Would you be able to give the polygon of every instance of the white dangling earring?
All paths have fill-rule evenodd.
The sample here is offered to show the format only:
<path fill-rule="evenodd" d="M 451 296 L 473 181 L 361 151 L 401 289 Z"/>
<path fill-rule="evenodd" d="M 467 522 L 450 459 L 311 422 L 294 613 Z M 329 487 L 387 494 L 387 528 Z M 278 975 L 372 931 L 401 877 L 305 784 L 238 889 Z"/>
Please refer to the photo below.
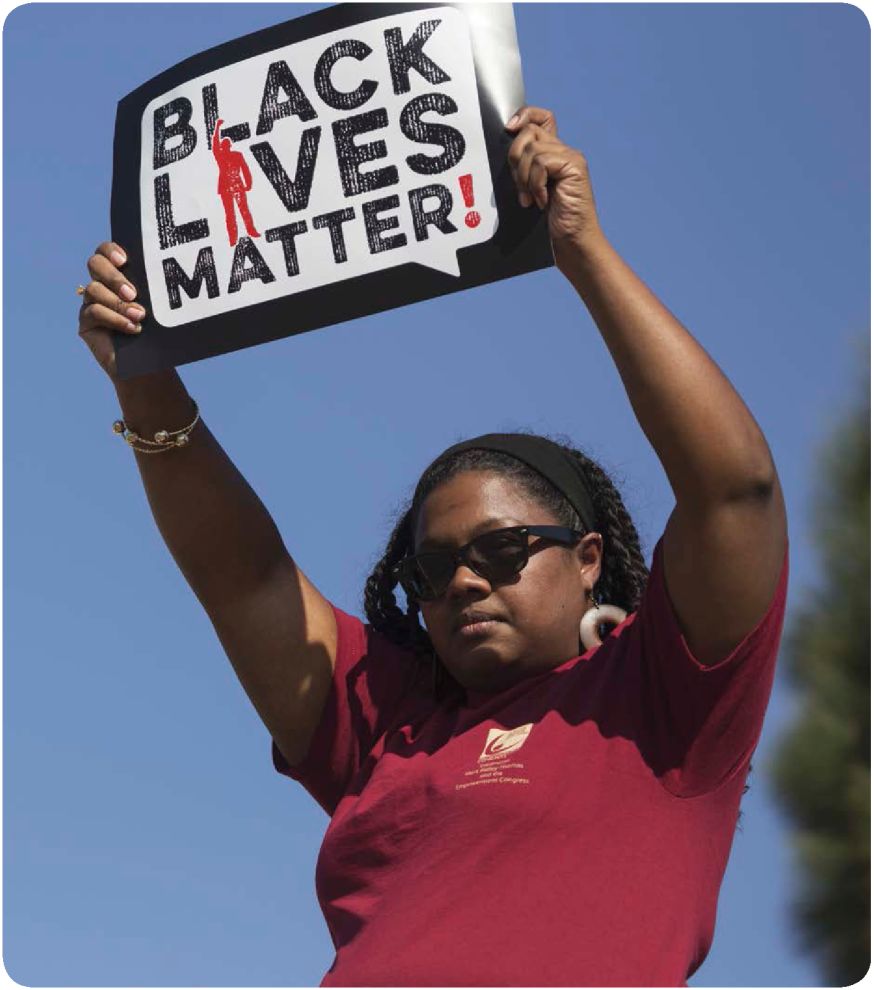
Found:
<path fill-rule="evenodd" d="M 593 604 L 584 615 L 580 623 L 580 639 L 586 651 L 601 645 L 602 641 L 599 634 L 599 625 L 606 623 L 618 625 L 627 618 L 627 613 L 618 606 L 598 604 L 594 596 L 594 592 L 590 592 Z"/>

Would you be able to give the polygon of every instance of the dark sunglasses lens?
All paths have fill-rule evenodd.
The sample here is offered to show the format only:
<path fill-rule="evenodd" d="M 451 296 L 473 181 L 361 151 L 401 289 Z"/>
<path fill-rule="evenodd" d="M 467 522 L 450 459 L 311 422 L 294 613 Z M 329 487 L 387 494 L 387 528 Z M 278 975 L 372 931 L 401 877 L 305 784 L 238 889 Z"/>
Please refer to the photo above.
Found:
<path fill-rule="evenodd" d="M 470 550 L 470 562 L 474 569 L 489 581 L 505 580 L 522 570 L 527 560 L 527 535 L 517 531 L 508 530 L 484 534 L 473 541 Z"/>
<path fill-rule="evenodd" d="M 450 552 L 436 552 L 423 555 L 416 559 L 415 568 L 422 591 L 421 599 L 426 600 L 436 598 L 443 594 L 451 581 L 455 571 L 454 555 Z"/>
<path fill-rule="evenodd" d="M 438 597 L 442 594 L 452 577 L 452 559 L 450 554 L 429 554 L 407 559 L 401 566 L 399 576 L 407 596 L 419 601 L 427 601 Z"/>

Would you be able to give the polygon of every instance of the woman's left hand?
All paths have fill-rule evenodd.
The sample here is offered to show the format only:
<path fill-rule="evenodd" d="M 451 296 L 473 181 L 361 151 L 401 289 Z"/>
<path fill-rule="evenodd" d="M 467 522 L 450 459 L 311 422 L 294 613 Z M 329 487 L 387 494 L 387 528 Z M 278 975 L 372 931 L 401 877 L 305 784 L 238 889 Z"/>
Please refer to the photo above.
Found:
<path fill-rule="evenodd" d="M 518 191 L 520 204 L 525 208 L 535 204 L 547 213 L 549 231 L 557 261 L 569 250 L 585 251 L 599 239 L 603 237 L 598 219 L 586 161 L 582 153 L 565 145 L 558 137 L 555 118 L 549 110 L 527 106 L 520 109 L 506 126 L 507 131 L 516 135 L 508 152 L 509 165 Z"/>

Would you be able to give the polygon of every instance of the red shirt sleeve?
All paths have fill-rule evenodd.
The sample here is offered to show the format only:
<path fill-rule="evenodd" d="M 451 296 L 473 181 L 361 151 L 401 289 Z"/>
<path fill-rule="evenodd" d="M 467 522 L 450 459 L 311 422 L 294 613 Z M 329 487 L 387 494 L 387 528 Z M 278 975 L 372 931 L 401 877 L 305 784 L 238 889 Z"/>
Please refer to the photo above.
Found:
<path fill-rule="evenodd" d="M 417 671 L 417 661 L 414 654 L 395 645 L 356 618 L 334 606 L 338 635 L 336 663 L 331 686 L 320 721 L 303 762 L 290 766 L 272 741 L 272 759 L 277 771 L 301 783 L 330 816 L 359 772 L 376 742 L 399 712 L 403 698 L 412 690 Z"/>
<path fill-rule="evenodd" d="M 788 576 L 788 549 L 769 607 L 759 623 L 730 654 L 714 665 L 703 665 L 694 657 L 681 631 L 664 579 L 662 539 L 655 546 L 649 582 L 634 622 L 639 653 L 642 716 L 653 752 L 658 755 L 661 782 L 670 792 L 682 797 L 694 797 L 716 789 L 747 767 L 759 739 L 775 675 L 777 655 L 785 611 Z"/>

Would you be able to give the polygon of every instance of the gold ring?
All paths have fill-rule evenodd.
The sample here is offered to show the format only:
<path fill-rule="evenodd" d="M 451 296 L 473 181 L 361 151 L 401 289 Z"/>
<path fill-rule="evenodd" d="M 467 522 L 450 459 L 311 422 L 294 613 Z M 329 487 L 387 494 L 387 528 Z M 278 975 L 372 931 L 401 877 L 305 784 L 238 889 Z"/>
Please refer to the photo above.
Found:
<path fill-rule="evenodd" d="M 80 296 L 84 295 L 86 291 L 86 290 L 85 286 L 81 285 L 81 284 L 77 286 L 76 290 L 76 294 Z"/>

